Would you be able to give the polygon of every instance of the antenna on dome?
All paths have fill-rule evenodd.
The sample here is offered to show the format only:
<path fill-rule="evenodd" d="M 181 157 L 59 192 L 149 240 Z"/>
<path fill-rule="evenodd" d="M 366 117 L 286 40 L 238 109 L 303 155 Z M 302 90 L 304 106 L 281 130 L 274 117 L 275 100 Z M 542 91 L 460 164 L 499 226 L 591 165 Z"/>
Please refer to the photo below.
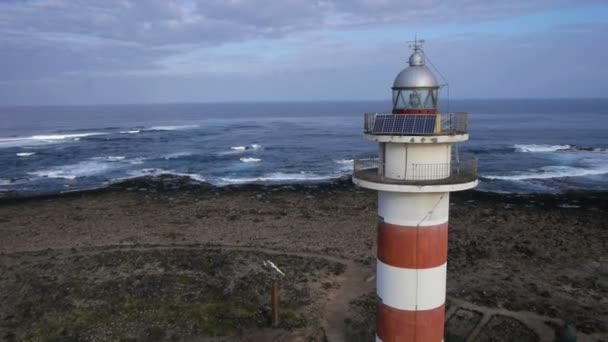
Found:
<path fill-rule="evenodd" d="M 414 41 L 407 41 L 409 47 L 416 51 L 422 50 L 422 46 L 425 42 L 426 41 L 422 39 L 420 40 L 417 39 L 417 34 Z"/>
<path fill-rule="evenodd" d="M 428 62 L 433 70 L 438 74 L 444 83 L 441 84 L 441 88 L 446 88 L 447 94 L 447 111 L 450 112 L 450 92 L 449 83 L 447 79 L 441 72 L 433 63 L 431 59 L 427 56 L 425 52 L 422 48 L 422 46 L 425 42 L 425 40 L 418 40 L 416 35 L 414 41 L 408 41 L 409 47 L 416 51 L 420 51 L 425 58 Z"/>

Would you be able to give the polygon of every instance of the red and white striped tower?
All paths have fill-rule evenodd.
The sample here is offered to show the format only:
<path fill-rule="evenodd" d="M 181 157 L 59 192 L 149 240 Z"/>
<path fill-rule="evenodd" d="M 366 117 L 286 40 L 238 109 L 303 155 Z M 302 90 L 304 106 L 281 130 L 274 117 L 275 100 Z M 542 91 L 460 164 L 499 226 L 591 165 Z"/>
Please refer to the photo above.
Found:
<path fill-rule="evenodd" d="M 459 160 L 457 152 L 452 156 L 452 144 L 468 140 L 466 113 L 439 114 L 437 105 L 440 86 L 432 72 L 425 65 L 425 57 L 419 40 L 412 44 L 414 52 L 409 59 L 409 66 L 398 74 L 393 85 L 393 114 L 365 114 L 365 138 L 379 143 L 379 158 L 355 160 L 353 182 L 361 187 L 378 190 L 377 296 L 376 341 L 442 341 L 444 333 L 449 204 L 449 192 L 470 189 L 477 185 L 477 164 L 475 160 Z"/>

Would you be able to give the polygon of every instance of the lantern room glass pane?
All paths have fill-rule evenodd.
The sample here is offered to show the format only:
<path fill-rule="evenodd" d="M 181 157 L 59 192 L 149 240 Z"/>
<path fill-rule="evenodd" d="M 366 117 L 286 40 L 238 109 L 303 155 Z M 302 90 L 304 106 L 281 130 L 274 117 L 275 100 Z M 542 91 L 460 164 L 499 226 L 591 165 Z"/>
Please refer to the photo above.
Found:
<path fill-rule="evenodd" d="M 393 109 L 433 109 L 437 108 L 438 89 L 395 89 L 393 92 Z"/>

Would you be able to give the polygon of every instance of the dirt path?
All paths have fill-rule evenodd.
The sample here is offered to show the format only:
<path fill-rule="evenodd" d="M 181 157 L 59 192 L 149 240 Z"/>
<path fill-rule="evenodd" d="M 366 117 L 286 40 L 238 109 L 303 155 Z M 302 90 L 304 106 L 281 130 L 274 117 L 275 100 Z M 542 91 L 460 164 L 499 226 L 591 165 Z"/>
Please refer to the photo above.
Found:
<path fill-rule="evenodd" d="M 375 283 L 372 281 L 366 282 L 366 278 L 371 275 L 363 271 L 363 269 L 353 261 L 345 261 L 347 268 L 345 272 L 335 279 L 340 283 L 340 288 L 330 295 L 324 315 L 324 322 L 323 326 L 326 334 L 327 341 L 346 341 L 346 330 L 345 319 L 351 309 L 351 300 L 374 290 Z"/>

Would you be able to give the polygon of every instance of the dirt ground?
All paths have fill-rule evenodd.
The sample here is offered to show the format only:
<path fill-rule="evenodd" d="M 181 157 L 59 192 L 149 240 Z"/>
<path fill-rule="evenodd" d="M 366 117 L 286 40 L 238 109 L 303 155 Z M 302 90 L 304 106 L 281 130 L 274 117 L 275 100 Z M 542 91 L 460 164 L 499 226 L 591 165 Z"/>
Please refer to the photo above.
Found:
<path fill-rule="evenodd" d="M 133 180 L 105 190 L 37 198 L 0 200 L 0 338 L 7 340 L 69 340 L 115 340 L 119 335 L 126 340 L 196 340 L 202 336 L 233 340 L 366 340 L 373 337 L 374 283 L 376 224 L 376 194 L 352 186 L 348 179 L 324 185 L 215 187 L 189 184 L 185 179 L 164 178 Z M 484 310 L 537 316 L 575 330 L 581 336 L 608 341 L 608 195 L 601 193 L 531 196 L 504 195 L 465 191 L 451 196 L 447 292 L 451 301 L 473 312 L 452 310 L 454 319 L 480 320 Z M 282 287 L 283 325 L 276 329 L 269 328 L 268 274 L 260 265 L 265 258 L 275 261 L 288 274 Z M 477 333 L 477 340 L 498 340 L 501 327 L 512 323 L 488 316 L 487 329 Z M 105 322 L 111 329 L 100 329 L 94 322 Z"/>

